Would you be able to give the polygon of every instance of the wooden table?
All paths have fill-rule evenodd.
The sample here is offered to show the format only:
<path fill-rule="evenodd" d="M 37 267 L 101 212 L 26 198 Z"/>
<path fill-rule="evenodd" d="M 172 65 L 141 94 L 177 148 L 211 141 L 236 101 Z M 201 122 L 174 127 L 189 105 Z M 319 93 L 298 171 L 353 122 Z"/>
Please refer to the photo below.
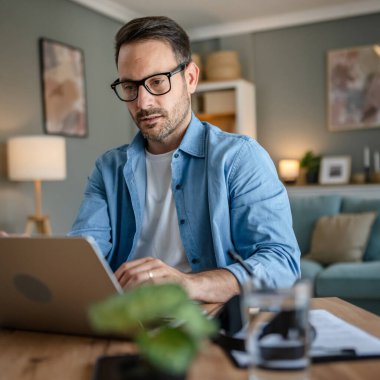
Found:
<path fill-rule="evenodd" d="M 13 380 L 91 380 L 93 366 L 98 356 L 125 353 L 135 352 L 135 346 L 128 342 L 42 333 L 37 333 L 14 330 L 0 330 L 0 379 Z M 222 380 L 226 379 L 241 380 L 249 378 L 247 370 L 235 368 L 220 348 L 208 342 L 193 364 L 188 375 L 188 380 Z M 312 365 L 309 370 L 308 379 L 327 380 L 374 380 L 380 378 L 380 359 L 372 359 L 370 360 L 348 361 Z M 380 338 L 380 317 L 370 313 L 337 298 L 322 298 L 313 300 L 313 308 L 320 308 L 325 309 Z M 263 379 L 271 379 L 272 371 L 264 371 Z M 293 380 L 293 376 L 282 372 L 282 379 Z"/>

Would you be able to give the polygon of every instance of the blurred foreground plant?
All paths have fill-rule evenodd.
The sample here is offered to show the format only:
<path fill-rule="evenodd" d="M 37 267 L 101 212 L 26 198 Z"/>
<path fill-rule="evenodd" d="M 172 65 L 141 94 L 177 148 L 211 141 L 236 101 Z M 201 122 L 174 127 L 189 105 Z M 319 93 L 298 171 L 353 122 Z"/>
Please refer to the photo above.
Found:
<path fill-rule="evenodd" d="M 113 296 L 90 307 L 89 314 L 91 324 L 96 331 L 103 333 L 125 334 L 136 342 L 142 355 L 148 363 L 160 370 L 175 374 L 182 374 L 186 372 L 191 362 L 194 358 L 199 348 L 201 340 L 217 332 L 217 324 L 205 315 L 200 306 L 190 299 L 182 287 L 176 284 L 151 285 L 136 288 L 121 295 Z"/>

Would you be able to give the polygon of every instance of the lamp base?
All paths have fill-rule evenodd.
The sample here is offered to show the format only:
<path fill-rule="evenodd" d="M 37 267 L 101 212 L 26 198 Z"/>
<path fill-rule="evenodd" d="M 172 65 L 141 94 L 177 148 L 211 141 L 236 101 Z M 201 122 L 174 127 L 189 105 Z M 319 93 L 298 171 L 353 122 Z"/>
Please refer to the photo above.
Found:
<path fill-rule="evenodd" d="M 52 231 L 49 217 L 46 215 L 36 216 L 38 215 L 30 215 L 32 216 L 28 216 L 27 223 L 26 221 L 25 233 L 27 236 L 31 236 L 34 228 L 35 226 L 38 233 L 38 234 L 50 236 L 52 235 Z"/>
<path fill-rule="evenodd" d="M 283 182 L 287 185 L 292 185 L 296 184 L 297 180 L 297 178 L 293 179 L 289 180 L 291 179 L 284 179 Z"/>

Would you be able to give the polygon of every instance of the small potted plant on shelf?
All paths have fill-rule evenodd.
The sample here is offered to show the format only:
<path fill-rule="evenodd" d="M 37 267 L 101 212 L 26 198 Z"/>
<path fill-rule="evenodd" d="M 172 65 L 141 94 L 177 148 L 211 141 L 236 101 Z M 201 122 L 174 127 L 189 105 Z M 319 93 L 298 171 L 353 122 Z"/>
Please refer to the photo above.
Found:
<path fill-rule="evenodd" d="M 101 302 L 90 307 L 89 314 L 91 324 L 96 331 L 108 334 L 122 334 L 127 336 L 135 342 L 139 350 L 139 355 L 135 355 L 133 365 L 124 366 L 125 378 L 136 380 L 152 378 L 157 379 L 185 379 L 186 372 L 199 349 L 201 341 L 217 332 L 217 324 L 205 315 L 200 306 L 190 299 L 184 289 L 176 284 L 165 284 L 155 285 L 151 284 L 139 287 L 120 295 L 113 296 Z"/>
<path fill-rule="evenodd" d="M 310 149 L 309 151 L 307 151 L 303 157 L 300 162 L 300 168 L 304 169 L 306 182 L 310 184 L 314 183 L 318 183 L 319 170 L 320 166 L 321 156 L 318 156 L 314 154 Z"/>

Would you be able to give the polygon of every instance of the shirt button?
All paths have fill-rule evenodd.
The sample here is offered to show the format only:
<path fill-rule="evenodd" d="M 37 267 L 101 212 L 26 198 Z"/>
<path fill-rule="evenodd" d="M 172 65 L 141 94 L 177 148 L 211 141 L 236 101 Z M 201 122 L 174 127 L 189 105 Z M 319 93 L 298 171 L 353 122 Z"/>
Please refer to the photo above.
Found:
<path fill-rule="evenodd" d="M 194 258 L 191 260 L 192 264 L 197 264 L 201 261 L 199 259 L 195 258 Z"/>
<path fill-rule="evenodd" d="M 179 184 L 177 184 L 175 188 L 177 189 L 175 190 L 177 190 L 181 189 L 181 185 Z"/>
<path fill-rule="evenodd" d="M 181 225 L 185 224 L 185 220 L 183 219 L 181 219 L 180 222 Z"/>
<path fill-rule="evenodd" d="M 174 158 L 178 158 L 179 156 L 178 152 L 177 154 L 176 152 L 174 155 Z"/>

